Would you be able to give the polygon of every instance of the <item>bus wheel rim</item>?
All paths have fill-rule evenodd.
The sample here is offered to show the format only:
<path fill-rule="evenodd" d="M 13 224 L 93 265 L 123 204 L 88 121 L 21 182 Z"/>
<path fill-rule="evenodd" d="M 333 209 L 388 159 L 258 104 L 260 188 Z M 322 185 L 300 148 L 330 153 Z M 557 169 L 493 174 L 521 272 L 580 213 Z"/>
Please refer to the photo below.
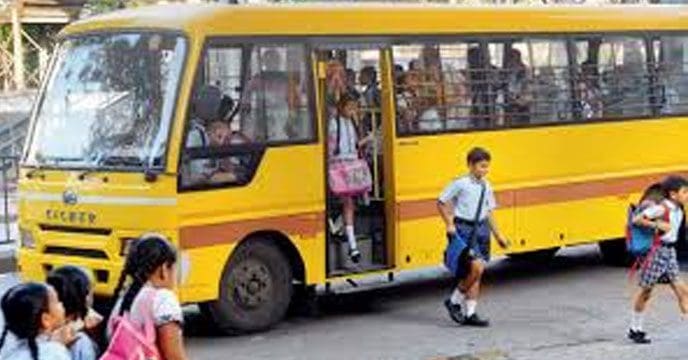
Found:
<path fill-rule="evenodd" d="M 248 259 L 238 266 L 234 273 L 233 279 L 234 289 L 233 293 L 236 300 L 242 307 L 252 309 L 257 308 L 269 300 L 273 285 L 269 269 L 264 263 L 252 259 Z"/>

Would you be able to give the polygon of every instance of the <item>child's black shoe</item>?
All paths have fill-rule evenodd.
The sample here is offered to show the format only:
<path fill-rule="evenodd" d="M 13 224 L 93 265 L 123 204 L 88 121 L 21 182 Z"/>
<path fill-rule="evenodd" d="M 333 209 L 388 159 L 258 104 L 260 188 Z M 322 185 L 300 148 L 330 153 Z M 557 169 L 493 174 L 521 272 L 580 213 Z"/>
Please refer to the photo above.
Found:
<path fill-rule="evenodd" d="M 477 314 L 474 314 L 469 317 L 468 317 L 464 320 L 463 325 L 467 326 L 478 327 L 489 327 L 490 323 L 487 319 L 480 318 Z"/>
<path fill-rule="evenodd" d="M 353 249 L 349 251 L 349 256 L 352 262 L 356 263 L 357 264 L 359 263 L 361 258 L 361 254 L 359 250 L 357 249 Z"/>
<path fill-rule="evenodd" d="M 628 338 L 637 344 L 648 344 L 652 341 L 648 338 L 646 333 L 642 331 L 636 331 L 631 329 L 628 334 Z"/>
<path fill-rule="evenodd" d="M 459 304 L 452 304 L 450 300 L 451 299 L 446 299 L 444 302 L 445 307 L 447 310 L 450 316 L 453 321 L 459 324 L 463 324 L 464 320 L 464 317 L 461 305 Z"/>

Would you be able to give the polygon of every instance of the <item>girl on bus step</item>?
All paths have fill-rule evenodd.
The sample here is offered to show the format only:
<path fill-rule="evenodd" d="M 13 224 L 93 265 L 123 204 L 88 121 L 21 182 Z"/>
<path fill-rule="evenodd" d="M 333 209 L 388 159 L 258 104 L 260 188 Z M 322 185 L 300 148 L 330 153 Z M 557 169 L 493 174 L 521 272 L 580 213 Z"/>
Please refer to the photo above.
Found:
<path fill-rule="evenodd" d="M 340 96 L 335 114 L 329 119 L 328 134 L 328 167 L 330 187 L 332 193 L 340 198 L 343 206 L 344 220 L 347 240 L 349 244 L 349 256 L 354 263 L 359 262 L 361 255 L 357 245 L 354 226 L 355 206 L 354 198 L 361 195 L 366 196 L 372 185 L 372 181 L 368 164 L 360 158 L 359 149 L 374 140 L 370 135 L 358 141 L 358 132 L 357 127 L 359 115 L 358 101 L 350 95 L 345 93 Z"/>

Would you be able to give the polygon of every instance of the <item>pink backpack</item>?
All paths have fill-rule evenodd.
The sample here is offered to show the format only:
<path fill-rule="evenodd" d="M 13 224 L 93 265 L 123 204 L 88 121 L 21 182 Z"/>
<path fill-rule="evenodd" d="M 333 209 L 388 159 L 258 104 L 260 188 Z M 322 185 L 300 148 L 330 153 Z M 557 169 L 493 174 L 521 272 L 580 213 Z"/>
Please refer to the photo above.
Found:
<path fill-rule="evenodd" d="M 105 353 L 101 356 L 100 360 L 163 360 L 157 348 L 156 337 L 156 331 L 152 313 L 152 303 L 155 292 L 149 290 L 144 299 L 143 298 L 142 310 L 144 314 L 144 319 L 143 332 L 136 324 L 132 323 L 128 312 L 121 316 L 114 317 L 111 323 L 113 331 L 111 338 L 110 343 Z"/>
<path fill-rule="evenodd" d="M 355 196 L 367 193 L 372 189 L 372 181 L 370 171 L 368 165 L 364 160 L 358 159 L 351 160 L 340 160 L 329 164 L 329 183 L 332 193 L 339 196 Z"/>
<path fill-rule="evenodd" d="M 333 194 L 340 196 L 356 196 L 364 194 L 372 190 L 372 178 L 368 164 L 366 161 L 359 158 L 351 159 L 336 159 L 331 159 L 328 167 L 329 187 Z M 333 154 L 336 157 L 340 155 L 340 149 L 341 117 L 337 115 L 336 123 L 337 125 L 336 136 L 330 136 L 328 140 L 330 145 L 334 149 Z"/>

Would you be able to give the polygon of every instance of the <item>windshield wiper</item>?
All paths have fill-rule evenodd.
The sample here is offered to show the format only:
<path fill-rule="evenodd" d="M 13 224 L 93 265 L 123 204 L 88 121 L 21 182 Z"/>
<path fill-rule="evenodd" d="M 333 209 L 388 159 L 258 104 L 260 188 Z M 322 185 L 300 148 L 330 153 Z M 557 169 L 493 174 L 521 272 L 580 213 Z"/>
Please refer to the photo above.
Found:
<path fill-rule="evenodd" d="M 113 166 L 138 167 L 144 167 L 144 161 L 137 157 L 133 156 L 108 156 L 99 160 L 98 165 Z"/>
<path fill-rule="evenodd" d="M 147 182 L 153 182 L 157 181 L 158 174 L 155 170 L 151 169 L 148 164 L 141 159 L 137 157 L 131 156 L 109 156 L 101 159 L 98 163 L 99 165 L 112 166 L 120 166 L 136 168 L 142 168 L 143 170 L 144 177 Z M 91 169 L 87 174 L 96 170 Z"/>
<path fill-rule="evenodd" d="M 48 162 L 51 162 L 55 165 L 60 165 L 61 163 L 68 162 L 79 162 L 79 161 L 83 162 L 85 159 L 82 157 L 47 157 L 43 163 L 44 164 Z"/>
<path fill-rule="evenodd" d="M 85 180 L 88 175 L 93 174 L 99 172 L 99 169 L 93 168 L 89 168 L 91 169 L 87 169 L 79 173 L 78 178 L 81 181 Z"/>
<path fill-rule="evenodd" d="M 31 179 L 32 179 L 37 176 L 43 179 L 45 178 L 45 174 L 43 169 L 41 165 L 37 164 L 34 169 L 31 170 L 26 173 L 26 178 Z"/>
<path fill-rule="evenodd" d="M 37 176 L 45 180 L 45 175 L 44 171 L 45 169 L 46 163 L 50 162 L 57 166 L 64 162 L 70 162 L 83 161 L 83 158 L 69 157 L 50 157 L 46 158 L 43 158 L 43 160 L 36 160 L 35 168 L 27 172 L 26 176 L 29 180 Z"/>

